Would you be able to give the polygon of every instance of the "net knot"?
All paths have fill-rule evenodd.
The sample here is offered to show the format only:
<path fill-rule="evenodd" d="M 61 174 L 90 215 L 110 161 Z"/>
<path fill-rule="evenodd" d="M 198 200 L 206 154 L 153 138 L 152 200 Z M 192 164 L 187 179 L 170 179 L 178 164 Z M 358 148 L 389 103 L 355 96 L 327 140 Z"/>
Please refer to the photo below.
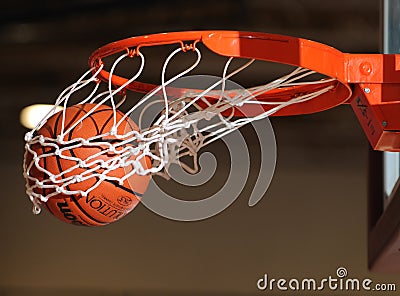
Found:
<path fill-rule="evenodd" d="M 112 145 L 108 148 L 109 152 L 110 152 L 114 154 L 118 153 L 117 152 L 116 147 Z"/>
<path fill-rule="evenodd" d="M 83 180 L 83 178 L 81 176 L 77 175 L 75 175 L 74 178 L 74 182 L 77 183 L 84 181 Z"/>
<path fill-rule="evenodd" d="M 116 136 L 118 132 L 118 131 L 116 126 L 113 126 L 110 130 L 110 135 L 112 136 Z"/>
<path fill-rule="evenodd" d="M 33 134 L 32 132 L 28 132 L 26 133 L 24 138 L 25 142 L 30 142 L 33 138 Z"/>
<path fill-rule="evenodd" d="M 86 139 L 83 139 L 82 137 L 81 141 L 81 145 L 85 146 L 89 146 L 90 145 L 90 141 Z"/>
<path fill-rule="evenodd" d="M 216 114 L 214 112 L 206 111 L 204 113 L 204 118 L 208 121 L 212 119 Z"/>
<path fill-rule="evenodd" d="M 236 126 L 234 124 L 229 121 L 224 120 L 224 123 L 228 129 L 232 129 Z"/>
<path fill-rule="evenodd" d="M 56 140 L 59 144 L 65 144 L 64 137 L 64 135 L 60 134 L 61 135 L 57 135 Z"/>

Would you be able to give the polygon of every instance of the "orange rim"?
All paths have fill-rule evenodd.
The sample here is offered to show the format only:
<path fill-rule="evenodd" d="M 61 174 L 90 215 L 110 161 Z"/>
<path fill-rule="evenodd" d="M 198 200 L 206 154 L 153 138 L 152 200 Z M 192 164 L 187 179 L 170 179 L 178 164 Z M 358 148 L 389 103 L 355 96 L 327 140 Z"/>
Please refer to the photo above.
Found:
<path fill-rule="evenodd" d="M 131 55 L 137 54 L 141 47 L 171 44 L 179 44 L 184 51 L 193 50 L 197 42 L 201 42 L 210 50 L 219 55 L 230 57 L 246 58 L 281 63 L 309 69 L 337 80 L 326 84 L 331 84 L 333 88 L 319 97 L 309 101 L 288 106 L 273 115 L 288 115 L 312 113 L 332 108 L 345 102 L 350 98 L 352 92 L 348 82 L 346 63 L 349 59 L 349 54 L 345 54 L 334 48 L 317 42 L 295 37 L 263 33 L 231 31 L 190 31 L 188 32 L 176 32 L 155 34 L 128 38 L 108 44 L 96 50 L 89 59 L 89 64 L 95 71 L 99 70 L 104 58 L 120 52 L 127 51 Z M 257 100 L 264 101 L 279 98 L 283 100 L 297 95 L 316 91 L 321 86 L 310 84 L 278 89 L 256 97 Z M 136 92 L 146 93 L 154 89 L 156 85 L 136 81 L 127 85 L 125 88 Z M 113 85 L 120 86 L 126 83 L 129 79 L 113 74 L 111 79 Z M 110 79 L 109 71 L 102 69 L 99 74 L 100 79 L 106 81 Z M 187 90 L 177 89 L 178 94 Z"/>

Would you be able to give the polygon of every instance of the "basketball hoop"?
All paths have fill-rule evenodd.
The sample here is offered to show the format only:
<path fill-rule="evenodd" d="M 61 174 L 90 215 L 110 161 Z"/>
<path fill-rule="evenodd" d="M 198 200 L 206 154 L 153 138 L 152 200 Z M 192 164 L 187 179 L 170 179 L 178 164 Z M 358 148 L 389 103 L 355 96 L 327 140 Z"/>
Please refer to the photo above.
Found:
<path fill-rule="evenodd" d="M 228 31 L 201 31 L 197 32 L 177 32 L 134 37 L 111 43 L 96 50 L 89 59 L 90 70 L 60 94 L 55 103 L 55 108 L 25 137 L 27 154 L 31 156 L 25 158 L 24 173 L 27 183 L 27 192 L 35 206 L 35 212 L 39 211 L 40 205 L 58 194 L 87 196 L 96 186 L 79 188 L 79 183 L 92 177 L 99 177 L 98 171 L 92 167 L 90 161 L 61 153 L 64 147 L 80 148 L 94 142 L 100 150 L 93 159 L 106 169 L 102 170 L 101 179 L 123 184 L 127 176 L 158 174 L 168 177 L 167 169 L 171 163 L 180 162 L 181 157 L 189 155 L 193 158 L 193 167 L 181 164 L 188 172 L 197 172 L 197 153 L 203 147 L 244 125 L 267 117 L 313 113 L 329 109 L 344 103 L 351 103 L 375 149 L 400 150 L 400 120 L 393 118 L 393 108 L 399 109 L 399 103 L 395 101 L 384 102 L 376 97 L 379 90 L 387 90 L 383 83 L 391 82 L 390 94 L 399 89 L 400 74 L 396 70 L 398 56 L 391 55 L 358 55 L 346 54 L 326 45 L 299 38 L 271 34 Z M 276 79 L 242 90 L 225 88 L 226 81 L 252 65 L 256 60 L 273 62 L 295 66 L 294 70 Z M 174 86 L 174 82 L 187 75 L 198 66 L 203 56 L 200 44 L 212 53 L 226 58 L 226 62 L 221 66 L 220 80 L 203 89 Z M 109 105 L 114 115 L 111 127 L 87 139 L 65 139 L 85 118 L 89 118 L 104 105 Z M 161 81 L 159 85 L 148 83 L 142 80 L 143 68 L 152 61 L 144 55 L 144 47 L 164 47 L 173 48 L 163 63 L 161 71 Z M 155 104 L 162 104 L 162 110 L 151 126 L 139 130 L 133 129 L 121 131 L 120 127 L 135 113 L 140 122 L 149 107 Z M 71 98 L 83 89 L 90 89 L 89 93 L 77 105 L 93 106 L 82 118 L 66 128 L 64 120 L 69 106 L 76 105 Z M 67 173 L 77 167 L 86 169 L 73 176 L 65 177 L 65 171 L 55 173 L 48 170 L 44 164 L 46 157 L 61 157 L 72 164 L 66 169 Z M 63 106 L 61 133 L 53 137 L 37 134 L 56 112 L 56 106 Z M 166 73 L 174 57 L 189 52 L 195 56 L 187 68 L 168 79 Z M 127 59 L 137 60 L 139 66 L 127 78 L 116 73 L 121 62 Z M 122 109 L 129 100 L 130 92 L 141 93 L 142 97 L 132 106 Z M 390 126 L 397 132 L 390 131 L 380 124 L 385 113 L 391 115 Z M 41 154 L 32 145 L 50 146 L 55 149 Z M 113 172 L 122 168 L 128 170 L 127 175 L 117 178 Z M 246 60 L 240 65 L 231 70 L 234 59 Z M 44 175 L 39 177 L 32 173 L 33 167 Z M 148 167 L 142 161 L 148 157 L 152 164 Z M 73 184 L 77 190 L 70 190 L 64 184 Z M 102 160 L 98 159 L 111 154 L 113 159 Z M 322 74 L 316 79 L 312 79 L 315 73 Z M 211 123 L 199 127 L 204 120 Z M 115 142 L 104 140 L 112 136 Z M 372 92 L 364 91 L 367 85 Z M 114 60 L 110 65 L 106 60 Z M 371 124 L 374 130 L 371 134 Z"/>

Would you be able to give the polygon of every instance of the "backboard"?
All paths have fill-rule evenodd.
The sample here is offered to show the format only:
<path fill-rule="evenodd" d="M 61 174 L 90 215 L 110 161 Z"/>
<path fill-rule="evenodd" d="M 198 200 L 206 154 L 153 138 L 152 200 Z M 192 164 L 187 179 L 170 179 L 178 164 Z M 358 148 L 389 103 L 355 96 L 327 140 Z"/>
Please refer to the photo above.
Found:
<path fill-rule="evenodd" d="M 372 271 L 383 272 L 400 272 L 400 191 L 399 187 L 400 183 L 400 153 L 396 152 L 380 152 L 371 150 L 369 154 L 369 167 L 368 229 L 368 255 L 369 267 Z M 382 53 L 400 53 L 400 0 L 381 0 Z"/>

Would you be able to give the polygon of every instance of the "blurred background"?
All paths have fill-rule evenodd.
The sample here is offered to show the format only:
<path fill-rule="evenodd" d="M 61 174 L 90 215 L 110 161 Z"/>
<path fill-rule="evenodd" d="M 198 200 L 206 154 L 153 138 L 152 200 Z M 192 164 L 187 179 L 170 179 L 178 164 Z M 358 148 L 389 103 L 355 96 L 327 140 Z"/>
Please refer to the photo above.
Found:
<path fill-rule="evenodd" d="M 278 147 L 278 158 L 275 176 L 263 200 L 255 208 L 248 208 L 247 201 L 253 184 L 250 180 L 238 200 L 224 212 L 208 220 L 188 223 L 172 221 L 155 215 L 140 204 L 130 215 L 118 222 L 102 228 L 80 228 L 65 224 L 45 213 L 35 217 L 31 212 L 31 205 L 25 193 L 22 165 L 25 129 L 19 124 L 19 112 L 23 107 L 37 103 L 52 103 L 60 92 L 87 70 L 87 60 L 93 50 L 109 42 L 136 35 L 171 31 L 217 29 L 259 31 L 297 36 L 329 44 L 344 52 L 361 53 L 379 53 L 379 1 L 257 0 L 149 1 L 97 0 L 42 1 L 11 1 L 5 0 L 0 11 L 0 43 L 1 77 L 0 124 L 2 137 L 0 179 L 2 183 L 2 206 L 0 220 L 0 295 L 259 295 L 280 295 L 277 291 L 259 292 L 255 282 L 265 273 L 274 278 L 328 277 L 335 274 L 338 267 L 345 266 L 353 278 L 370 277 L 374 282 L 399 283 L 398 275 L 369 273 L 367 266 L 366 218 L 367 185 L 366 180 L 368 143 L 350 107 L 343 106 L 317 114 L 271 119 Z M 348 295 L 345 293 L 322 291 L 314 295 Z M 299 292 L 295 295 L 311 295 Z"/>

